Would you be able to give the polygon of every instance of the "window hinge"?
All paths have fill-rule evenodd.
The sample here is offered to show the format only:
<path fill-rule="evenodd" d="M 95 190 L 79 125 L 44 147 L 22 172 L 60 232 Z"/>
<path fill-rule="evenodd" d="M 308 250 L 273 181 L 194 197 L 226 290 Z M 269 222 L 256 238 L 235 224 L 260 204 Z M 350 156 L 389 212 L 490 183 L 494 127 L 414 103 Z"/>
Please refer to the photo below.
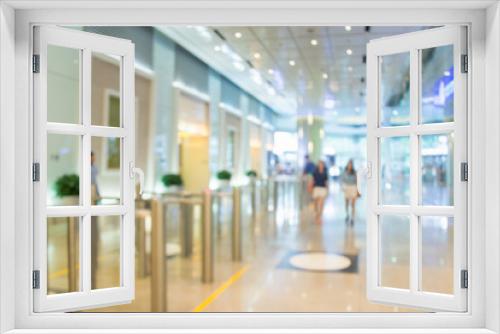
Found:
<path fill-rule="evenodd" d="M 37 182 L 40 181 L 40 164 L 38 163 L 33 163 L 32 170 L 32 178 L 33 182 Z"/>
<path fill-rule="evenodd" d="M 461 288 L 463 289 L 467 289 L 468 287 L 468 270 L 461 270 Z"/>
<path fill-rule="evenodd" d="M 32 69 L 33 73 L 39 73 L 40 71 L 40 55 L 38 55 L 34 54 L 32 60 Z"/>
<path fill-rule="evenodd" d="M 35 289 L 40 289 L 40 271 L 38 270 L 33 270 L 32 275 L 32 288 Z"/>
<path fill-rule="evenodd" d="M 466 162 L 462 162 L 461 165 L 461 181 L 468 181 L 468 173 L 469 175 L 468 168 L 468 163 Z"/>
<path fill-rule="evenodd" d="M 461 72 L 464 73 L 468 73 L 468 55 L 465 54 L 461 56 Z"/>

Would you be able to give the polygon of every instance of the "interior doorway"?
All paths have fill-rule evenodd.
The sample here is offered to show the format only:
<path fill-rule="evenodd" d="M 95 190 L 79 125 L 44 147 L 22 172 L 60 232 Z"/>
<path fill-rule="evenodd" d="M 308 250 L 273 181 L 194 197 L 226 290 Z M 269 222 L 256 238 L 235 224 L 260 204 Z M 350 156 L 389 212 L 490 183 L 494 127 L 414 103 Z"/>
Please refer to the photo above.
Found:
<path fill-rule="evenodd" d="M 179 169 L 183 182 L 184 190 L 191 192 L 199 192 L 207 188 L 210 180 L 209 163 L 209 126 L 208 107 L 206 102 L 189 95 L 181 92 L 177 97 L 178 127 L 179 159 Z"/>

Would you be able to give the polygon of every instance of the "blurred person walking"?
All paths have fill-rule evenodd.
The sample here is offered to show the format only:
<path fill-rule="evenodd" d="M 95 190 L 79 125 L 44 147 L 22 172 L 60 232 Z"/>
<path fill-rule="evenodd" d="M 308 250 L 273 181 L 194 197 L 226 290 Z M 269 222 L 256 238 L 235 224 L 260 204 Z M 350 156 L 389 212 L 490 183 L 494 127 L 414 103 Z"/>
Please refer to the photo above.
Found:
<path fill-rule="evenodd" d="M 350 159 L 347 164 L 341 176 L 341 184 L 344 195 L 345 201 L 346 219 L 345 217 L 346 222 L 354 223 L 356 207 L 356 203 L 357 199 L 361 196 L 358 189 L 357 173 L 354 167 L 353 159 Z M 351 208 L 351 215 L 349 215 L 349 205 Z"/>
<path fill-rule="evenodd" d="M 328 175 L 326 166 L 324 161 L 320 160 L 317 166 L 312 175 L 312 196 L 314 201 L 315 219 L 315 223 L 321 224 L 324 206 L 324 202 L 328 194 Z"/>

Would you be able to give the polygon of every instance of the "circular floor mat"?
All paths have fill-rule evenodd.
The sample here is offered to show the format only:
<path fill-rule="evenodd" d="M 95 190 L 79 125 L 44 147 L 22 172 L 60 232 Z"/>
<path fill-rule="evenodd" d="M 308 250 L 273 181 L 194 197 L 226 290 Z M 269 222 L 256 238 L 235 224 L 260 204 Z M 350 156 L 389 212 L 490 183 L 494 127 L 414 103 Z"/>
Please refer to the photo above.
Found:
<path fill-rule="evenodd" d="M 290 265 L 296 268 L 304 270 L 317 271 L 329 271 L 342 270 L 347 268 L 351 265 L 351 261 L 348 257 L 340 255 L 334 254 L 330 254 L 322 252 L 310 252 L 306 253 L 303 253 L 292 256 L 289 260 Z"/>

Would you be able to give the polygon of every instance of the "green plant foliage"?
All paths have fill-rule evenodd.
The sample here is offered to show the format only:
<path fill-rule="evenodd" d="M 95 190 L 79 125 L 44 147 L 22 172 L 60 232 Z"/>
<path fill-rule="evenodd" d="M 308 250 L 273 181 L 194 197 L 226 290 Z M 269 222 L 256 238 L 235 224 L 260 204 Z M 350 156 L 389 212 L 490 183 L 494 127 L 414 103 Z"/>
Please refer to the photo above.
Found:
<path fill-rule="evenodd" d="M 220 180 L 225 180 L 229 181 L 230 180 L 232 176 L 231 172 L 230 172 L 226 170 L 222 170 L 217 173 L 217 179 Z"/>
<path fill-rule="evenodd" d="M 57 197 L 74 196 L 79 196 L 79 176 L 75 174 L 65 174 L 58 178 L 55 183 L 55 189 Z"/>
<path fill-rule="evenodd" d="M 164 183 L 165 187 L 174 186 L 181 186 L 183 185 L 183 181 L 181 176 L 178 174 L 165 174 L 167 175 L 163 175 L 162 179 L 163 185 Z"/>
<path fill-rule="evenodd" d="M 258 174 L 257 173 L 255 170 L 249 170 L 246 172 L 246 176 L 251 177 L 257 177 Z"/>

